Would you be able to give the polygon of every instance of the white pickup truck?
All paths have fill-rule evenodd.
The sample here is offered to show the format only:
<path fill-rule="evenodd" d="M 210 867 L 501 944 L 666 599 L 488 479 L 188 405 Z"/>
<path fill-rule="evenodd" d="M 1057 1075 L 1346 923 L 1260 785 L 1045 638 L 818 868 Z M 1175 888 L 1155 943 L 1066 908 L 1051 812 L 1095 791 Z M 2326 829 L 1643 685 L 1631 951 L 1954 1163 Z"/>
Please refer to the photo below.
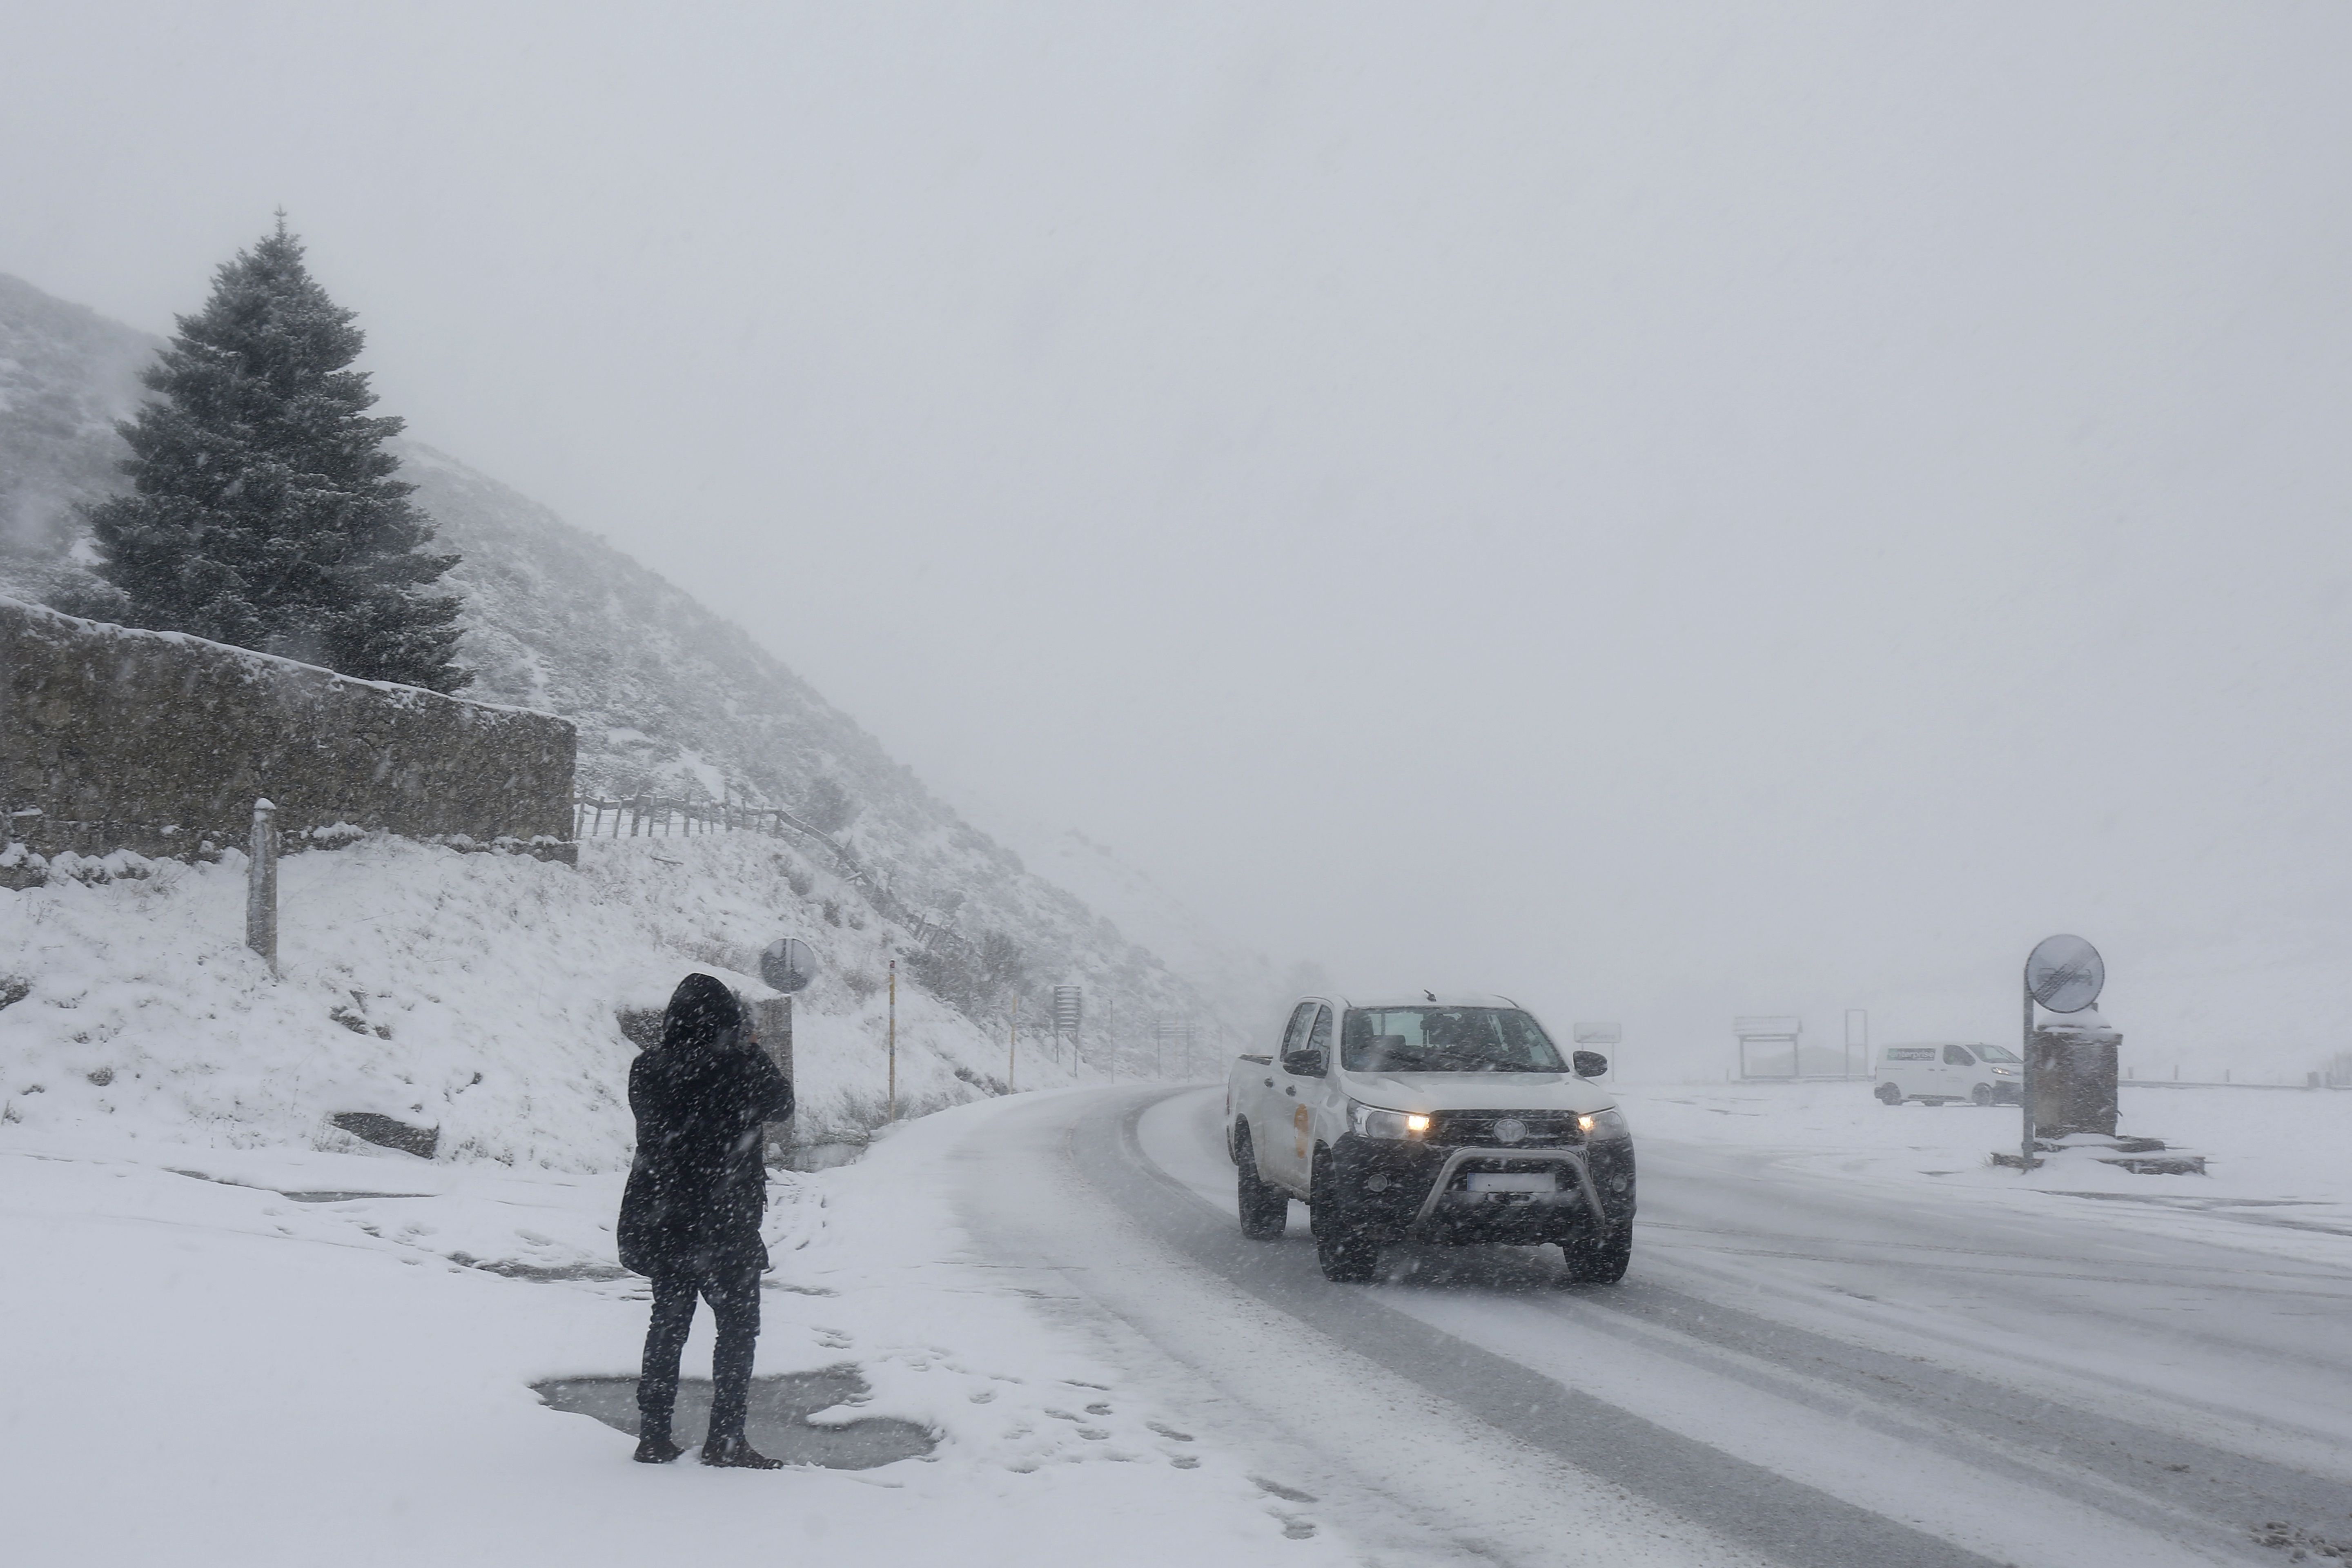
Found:
<path fill-rule="evenodd" d="M 1635 1171 L 1630 1132 L 1609 1091 L 1588 1080 L 1608 1071 L 1605 1057 L 1580 1050 L 1568 1060 L 1531 1015 L 1503 996 L 1438 996 L 1426 991 L 1403 1001 L 1304 996 L 1293 1007 L 1276 1053 L 1239 1057 L 1229 1074 L 1226 1104 L 1227 1147 L 1237 1167 L 1240 1226 L 1253 1239 L 1280 1238 L 1293 1197 L 1307 1204 L 1322 1271 L 1335 1282 L 1373 1278 L 1385 1242 L 1559 1244 L 1573 1283 L 1616 1283 L 1631 1261 Z"/>

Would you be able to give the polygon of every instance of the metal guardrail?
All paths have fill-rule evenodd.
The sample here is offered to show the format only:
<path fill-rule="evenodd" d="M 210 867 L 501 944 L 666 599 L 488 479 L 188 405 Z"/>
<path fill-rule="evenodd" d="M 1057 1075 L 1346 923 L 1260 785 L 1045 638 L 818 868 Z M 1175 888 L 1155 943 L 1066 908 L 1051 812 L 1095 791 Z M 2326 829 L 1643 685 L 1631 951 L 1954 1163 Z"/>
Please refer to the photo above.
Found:
<path fill-rule="evenodd" d="M 2119 1080 L 2119 1087 L 2128 1088 L 2263 1089 L 2301 1092 L 2322 1089 L 2352 1090 L 2352 1080 L 2334 1079 L 2319 1074 L 2312 1074 L 2302 1083 L 2263 1083 L 2221 1080 L 2145 1079 L 2126 1077 Z"/>

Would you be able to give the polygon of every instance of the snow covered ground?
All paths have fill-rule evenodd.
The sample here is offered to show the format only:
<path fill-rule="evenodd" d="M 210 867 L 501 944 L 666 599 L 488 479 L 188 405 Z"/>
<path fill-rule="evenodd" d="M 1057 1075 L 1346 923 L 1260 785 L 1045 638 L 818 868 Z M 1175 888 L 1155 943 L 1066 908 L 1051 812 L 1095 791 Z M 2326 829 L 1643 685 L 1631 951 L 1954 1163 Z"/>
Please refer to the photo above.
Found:
<path fill-rule="evenodd" d="M 1830 1174 L 1900 1188 L 1933 1185 L 2007 1191 L 2097 1191 L 2165 1208 L 2276 1203 L 2352 1215 L 2352 1090 L 2122 1086 L 2119 1131 L 2208 1156 L 2207 1176 L 2137 1176 L 2101 1163 L 2085 1154 L 2069 1154 L 2026 1176 L 1989 1165 L 1987 1156 L 1996 1149 L 2013 1152 L 2021 1138 L 2018 1107 L 1932 1106 L 1913 1102 L 1889 1109 L 1873 1099 L 1869 1083 L 1633 1085 L 1616 1089 L 1643 1131 L 1679 1142 L 1738 1148 L 1772 1156 L 1779 1170 Z"/>
<path fill-rule="evenodd" d="M 644 1328 L 643 1285 L 614 1268 L 610 1229 L 628 1139 L 614 1006 L 653 1005 L 688 965 L 737 979 L 771 936 L 808 934 L 832 962 L 800 1014 L 801 1087 L 822 1113 L 850 1114 L 880 1089 L 879 994 L 866 989 L 886 931 L 825 924 L 771 846 L 721 838 L 590 847 L 581 871 L 377 840 L 286 862 L 285 977 L 273 982 L 243 948 L 236 862 L 0 897 L 0 975 L 31 980 L 0 1026 L 0 1475 L 7 1476 L 10 1560 L 31 1563 L 646 1562 L 687 1543 L 909 1563 L 1847 1563 L 2056 1568 L 2284 1561 L 2352 1540 L 2352 1093 L 2126 1088 L 2125 1124 L 2208 1154 L 2211 1177 L 2137 1177 L 2074 1161 L 2020 1177 L 1984 1160 L 2015 1140 L 2016 1110 L 1879 1106 L 1864 1085 L 1623 1087 L 1643 1166 L 1634 1271 L 1618 1289 L 1561 1289 L 1548 1251 L 1395 1247 L 1371 1288 L 1323 1282 L 1299 1216 L 1280 1244 L 1238 1237 L 1214 1090 L 1141 1087 L 980 1097 L 1001 1044 L 902 985 L 901 1083 L 943 1110 L 898 1125 L 854 1166 L 774 1180 L 762 1373 L 853 1367 L 871 1394 L 825 1421 L 889 1415 L 935 1434 L 933 1452 L 872 1469 L 749 1474 L 632 1466 L 623 1433 L 540 1403 L 534 1382 L 631 1373 Z M 324 1118 L 356 1108 L 440 1125 L 446 1157 L 429 1162 L 353 1144 Z"/>
<path fill-rule="evenodd" d="M 692 1547 L 724 1556 L 820 1552 L 880 1563 L 1327 1563 L 1350 1560 L 1229 1452 L 1192 1433 L 1127 1368 L 1049 1319 L 957 1225 L 951 1151 L 1024 1098 L 967 1107 L 902 1127 L 856 1166 L 775 1182 L 761 1373 L 853 1365 L 872 1388 L 870 1402 L 837 1416 L 889 1415 L 924 1424 L 940 1437 L 934 1455 L 856 1473 L 803 1467 L 777 1476 L 629 1464 L 630 1438 L 590 1418 L 544 1408 L 528 1385 L 545 1377 L 632 1373 L 644 1329 L 642 1281 L 614 1276 L 610 1228 L 619 1178 L 335 1153 L 209 1148 L 9 1130 L 0 1152 L 0 1472 L 8 1476 L 7 1558 L 26 1564 L 492 1563 L 646 1563 Z M 688 1352 L 688 1373 L 708 1372 L 708 1315 Z"/>
<path fill-rule="evenodd" d="M 2352 1245 L 2326 1200 L 2177 1208 L 1928 1173 L 1998 1117 L 1891 1110 L 1818 1088 L 1633 1090 L 1645 1204 L 1634 1275 L 1617 1290 L 1559 1290 L 1543 1252 L 1398 1248 L 1371 1289 L 1323 1283 L 1301 1226 L 1272 1247 L 1237 1237 L 1213 1089 L 1049 1091 L 971 1103 L 900 1126 L 852 1167 L 775 1179 L 762 1373 L 854 1367 L 871 1398 L 825 1419 L 891 1415 L 937 1434 L 934 1453 L 869 1470 L 749 1475 L 630 1466 L 625 1436 L 536 1400 L 541 1379 L 629 1373 L 643 1328 L 642 1291 L 611 1263 L 617 1174 L 117 1135 L 102 1125 L 0 1128 L 1 1472 L 12 1477 L 12 1542 L 28 1563 L 638 1562 L 689 1539 L 726 1548 L 855 1552 L 874 1563 L 1457 1563 L 2153 1564 L 2273 1561 L 2257 1528 L 2281 1519 L 2311 1548 L 2344 1542 L 2352 1471 Z"/>
<path fill-rule="evenodd" d="M 0 894 L 0 986 L 15 977 L 30 991 L 0 1011 L 0 1127 L 347 1152 L 362 1146 L 328 1122 L 336 1112 L 372 1112 L 440 1130 L 444 1153 L 532 1168 L 609 1172 L 625 1163 L 632 1133 L 621 1094 L 634 1047 L 618 1031 L 616 1008 L 658 1008 L 688 969 L 709 970 L 751 995 L 771 994 L 754 975 L 758 949 L 779 936 L 803 936 L 819 952 L 821 976 L 795 1003 L 796 1075 L 807 1126 L 878 1121 L 885 1091 L 886 943 L 910 943 L 825 872 L 772 839 L 727 836 L 584 842 L 578 871 L 526 858 L 474 855 L 382 837 L 280 861 L 280 980 L 244 946 L 245 862 L 236 852 L 209 866 L 113 857 L 114 877 Z M 897 1064 L 902 1107 L 930 1108 L 977 1098 L 1007 1072 L 1006 1045 L 900 977 Z M 1032 1045 L 1021 1069 L 1032 1087 L 1069 1079 Z"/>

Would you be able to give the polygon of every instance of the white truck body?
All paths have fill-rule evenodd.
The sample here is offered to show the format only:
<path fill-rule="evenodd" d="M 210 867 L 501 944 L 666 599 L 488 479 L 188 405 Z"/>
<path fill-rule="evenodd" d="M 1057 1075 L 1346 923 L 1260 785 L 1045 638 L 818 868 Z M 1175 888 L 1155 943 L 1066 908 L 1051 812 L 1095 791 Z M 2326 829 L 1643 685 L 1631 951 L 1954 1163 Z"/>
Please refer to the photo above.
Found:
<path fill-rule="evenodd" d="M 1274 1050 L 1238 1058 L 1228 1076 L 1226 1143 L 1239 1168 L 1244 1229 L 1271 1240 L 1289 1199 L 1306 1202 L 1331 1277 L 1363 1278 L 1380 1246 L 1395 1241 L 1558 1243 L 1577 1275 L 1614 1279 L 1629 1252 L 1633 1204 L 1633 1147 L 1612 1092 L 1591 1080 L 1607 1067 L 1594 1052 L 1563 1053 L 1531 1016 L 1504 996 L 1420 994 L 1395 999 L 1308 995 L 1295 1003 Z"/>

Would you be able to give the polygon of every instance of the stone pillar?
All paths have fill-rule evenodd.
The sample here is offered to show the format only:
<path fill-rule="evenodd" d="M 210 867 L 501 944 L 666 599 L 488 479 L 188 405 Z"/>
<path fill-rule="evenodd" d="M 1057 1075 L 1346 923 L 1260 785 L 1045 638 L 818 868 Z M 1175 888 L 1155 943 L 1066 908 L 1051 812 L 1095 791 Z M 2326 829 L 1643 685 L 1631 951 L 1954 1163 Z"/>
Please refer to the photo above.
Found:
<path fill-rule="evenodd" d="M 2121 1036 L 2093 1009 L 2074 1014 L 2050 1016 L 2038 1024 L 2029 1039 L 2032 1132 L 2036 1139 L 2056 1139 L 2077 1133 L 2116 1134 L 2118 1109 L 2118 1057 Z"/>

